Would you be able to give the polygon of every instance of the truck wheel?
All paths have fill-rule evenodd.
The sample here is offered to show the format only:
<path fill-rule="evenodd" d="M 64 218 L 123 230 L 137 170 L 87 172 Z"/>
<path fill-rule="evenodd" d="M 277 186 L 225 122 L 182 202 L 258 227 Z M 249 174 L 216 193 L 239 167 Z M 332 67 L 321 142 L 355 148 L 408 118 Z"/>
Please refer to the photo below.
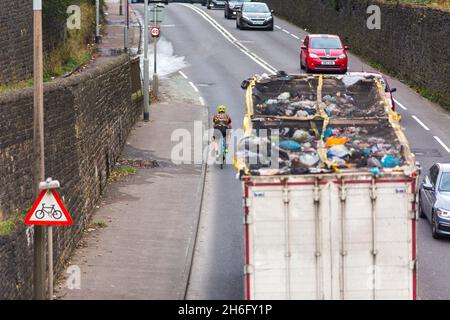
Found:
<path fill-rule="evenodd" d="M 305 68 L 305 67 L 302 62 L 303 58 L 301 54 L 300 59 L 300 69 L 304 70 Z"/>

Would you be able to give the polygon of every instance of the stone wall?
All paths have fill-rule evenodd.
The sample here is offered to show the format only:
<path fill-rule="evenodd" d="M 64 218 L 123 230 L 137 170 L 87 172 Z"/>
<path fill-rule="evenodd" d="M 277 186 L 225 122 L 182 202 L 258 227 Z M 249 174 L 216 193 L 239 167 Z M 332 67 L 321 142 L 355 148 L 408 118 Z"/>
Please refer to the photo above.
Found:
<path fill-rule="evenodd" d="M 45 149 L 46 175 L 59 180 L 62 187 L 59 191 L 74 221 L 74 226 L 55 228 L 54 244 L 56 271 L 60 270 L 63 262 L 73 249 L 93 209 L 106 185 L 109 174 L 120 154 L 129 132 L 142 113 L 142 100 L 132 100 L 130 72 L 130 60 L 127 54 L 87 70 L 69 78 L 56 80 L 45 85 Z M 13 91 L 0 95 L 0 186 L 0 211 L 3 218 L 7 218 L 18 212 L 26 212 L 30 207 L 34 199 L 32 188 L 33 151 L 32 147 L 33 131 L 33 89 L 29 88 L 21 91 Z M 9 235 L 0 237 L 0 299 L 30 299 L 32 290 L 29 275 L 32 271 L 32 229 L 20 226 L 19 230 Z"/>
<path fill-rule="evenodd" d="M 32 78 L 33 66 L 33 19 L 32 0 L 0 0 L 0 85 L 13 83 Z M 45 52 L 48 52 L 63 42 L 65 34 L 65 22 L 60 16 L 57 20 L 53 14 L 47 12 L 43 18 L 43 43 Z M 44 0 L 44 5 L 51 0 Z"/>
<path fill-rule="evenodd" d="M 360 0 L 267 0 L 268 5 L 279 15 L 312 33 L 330 33 L 340 35 L 343 39 L 347 38 L 351 51 L 373 62 L 380 64 L 392 74 L 404 79 L 414 82 L 417 86 L 427 89 L 429 95 L 434 94 L 441 103 L 450 108 L 450 43 L 449 39 L 450 31 L 450 12 L 417 6 L 381 3 L 373 0 L 364 1 Z M 367 7 L 372 4 L 378 4 L 381 9 L 381 30 L 369 30 L 366 26 L 366 21 L 369 16 L 366 12 Z"/>

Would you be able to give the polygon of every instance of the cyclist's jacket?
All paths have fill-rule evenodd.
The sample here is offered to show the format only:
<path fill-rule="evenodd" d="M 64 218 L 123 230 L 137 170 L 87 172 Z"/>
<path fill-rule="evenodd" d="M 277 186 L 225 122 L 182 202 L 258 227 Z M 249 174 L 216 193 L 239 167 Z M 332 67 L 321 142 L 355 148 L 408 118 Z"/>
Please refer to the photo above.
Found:
<path fill-rule="evenodd" d="M 216 128 L 224 128 L 222 127 L 228 128 L 231 124 L 231 118 L 225 113 L 218 113 L 220 114 L 216 114 L 213 119 L 215 129 Z"/>

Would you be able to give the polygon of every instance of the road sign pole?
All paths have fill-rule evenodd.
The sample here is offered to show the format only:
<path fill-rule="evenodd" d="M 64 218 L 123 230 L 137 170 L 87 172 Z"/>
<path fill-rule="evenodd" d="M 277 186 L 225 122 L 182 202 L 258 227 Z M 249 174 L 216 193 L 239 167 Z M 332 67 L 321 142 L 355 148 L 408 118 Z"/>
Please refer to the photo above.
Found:
<path fill-rule="evenodd" d="M 155 37 L 154 40 L 154 71 L 152 85 L 152 91 L 155 98 L 159 97 L 158 96 L 158 83 L 157 64 L 157 44 L 159 37 Z M 153 19 L 155 23 L 155 24 L 158 28 L 158 6 L 155 4 L 153 8 L 154 12 L 153 13 Z"/>
<path fill-rule="evenodd" d="M 44 180 L 45 174 L 44 141 L 44 128 L 43 124 L 44 118 L 43 76 L 43 59 L 42 36 L 42 0 L 33 0 L 33 22 L 34 72 L 34 107 L 33 130 L 33 145 L 35 158 L 34 171 L 34 191 L 37 196 L 39 193 L 39 182 Z M 34 250 L 33 257 L 34 261 L 33 280 L 33 298 L 36 300 L 45 300 L 45 272 L 46 268 L 45 249 L 45 227 L 41 226 L 34 226 Z"/>
<path fill-rule="evenodd" d="M 48 282 L 49 300 L 53 300 L 53 230 L 52 226 L 48 226 L 48 269 L 49 271 Z"/>
<path fill-rule="evenodd" d="M 123 11 L 122 2 L 124 0 L 120 0 L 120 4 L 119 15 L 122 16 L 123 15 Z"/>
<path fill-rule="evenodd" d="M 149 113 L 150 109 L 149 104 L 149 69 L 148 50 L 149 34 L 148 25 L 149 23 L 148 0 L 144 0 L 144 9 L 145 13 L 144 18 L 144 86 L 144 121 L 149 121 Z"/>

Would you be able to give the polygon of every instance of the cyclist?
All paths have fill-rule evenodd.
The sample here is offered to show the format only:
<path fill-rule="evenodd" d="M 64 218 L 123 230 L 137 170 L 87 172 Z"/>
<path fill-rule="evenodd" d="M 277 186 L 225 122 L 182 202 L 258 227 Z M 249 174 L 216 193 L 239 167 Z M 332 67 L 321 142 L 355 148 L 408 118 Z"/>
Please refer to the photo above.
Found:
<path fill-rule="evenodd" d="M 220 139 L 220 132 L 225 141 L 225 150 L 226 154 L 228 152 L 227 133 L 227 129 L 232 129 L 232 121 L 230 117 L 226 114 L 227 108 L 223 105 L 219 105 L 217 108 L 217 114 L 213 117 L 214 129 L 214 137 L 216 154 L 217 154 L 218 146 L 219 148 L 218 143 Z"/>

